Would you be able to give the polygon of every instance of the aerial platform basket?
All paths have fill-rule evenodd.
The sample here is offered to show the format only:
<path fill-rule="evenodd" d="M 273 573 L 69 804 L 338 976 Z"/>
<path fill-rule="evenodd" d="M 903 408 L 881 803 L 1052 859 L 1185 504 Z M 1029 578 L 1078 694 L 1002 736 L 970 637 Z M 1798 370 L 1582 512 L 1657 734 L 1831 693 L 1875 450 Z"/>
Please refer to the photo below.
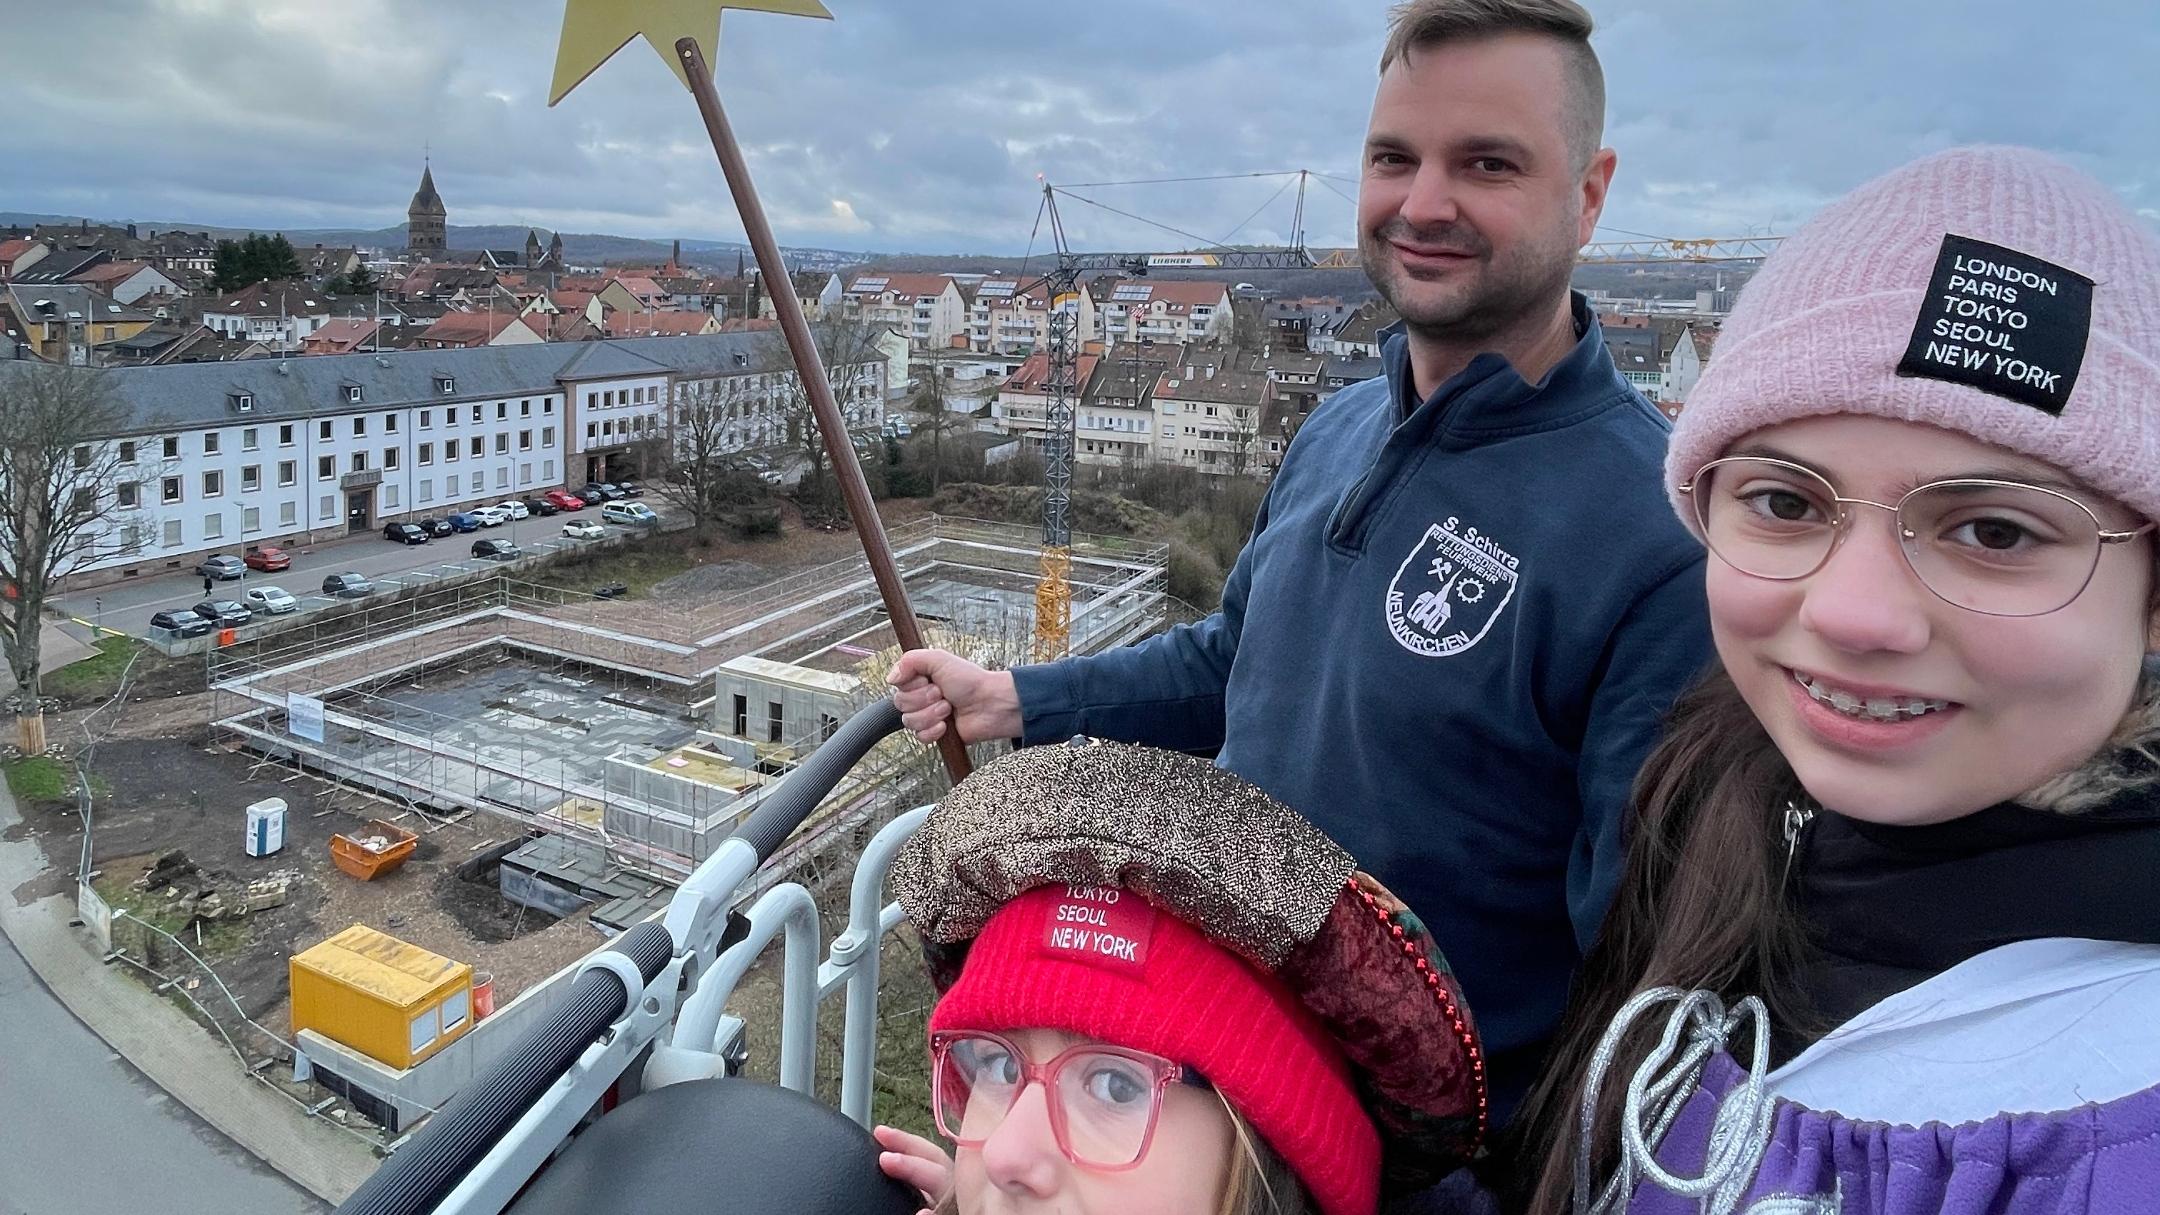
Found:
<path fill-rule="evenodd" d="M 877 1145 L 868 1132 L 876 1042 L 879 944 L 901 919 L 899 906 L 886 900 L 885 881 L 895 855 L 929 813 L 926 806 L 902 814 L 868 841 L 856 865 L 846 929 L 826 947 L 818 906 L 802 884 L 779 882 L 736 911 L 755 872 L 872 748 L 900 728 L 899 712 L 888 699 L 859 711 L 782 780 L 768 787 L 738 829 L 684 881 L 661 918 L 636 925 L 581 964 L 561 1005 L 464 1086 L 338 1208 L 338 1215 L 611 1215 L 626 1211 L 700 1211 L 732 1215 L 914 1215 L 921 1197 L 879 1171 Z M 777 1086 L 737 1078 L 743 1056 L 742 1023 L 724 1013 L 725 1001 L 765 948 L 777 940 L 782 946 L 782 1003 Z M 845 1006 L 839 1106 L 813 1098 L 819 1005 L 838 993 Z"/>
<path fill-rule="evenodd" d="M 333 834 L 330 844 L 332 859 L 340 870 L 359 880 L 372 880 L 397 868 L 405 862 L 416 849 L 418 837 L 413 831 L 381 819 L 370 819 L 358 830 Z"/>

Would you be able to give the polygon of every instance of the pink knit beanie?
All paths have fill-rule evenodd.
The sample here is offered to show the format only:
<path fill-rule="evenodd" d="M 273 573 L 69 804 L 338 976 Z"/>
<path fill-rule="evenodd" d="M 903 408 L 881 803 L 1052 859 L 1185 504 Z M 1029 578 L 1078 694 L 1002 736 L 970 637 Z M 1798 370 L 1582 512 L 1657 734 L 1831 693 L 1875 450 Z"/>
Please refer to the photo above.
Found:
<path fill-rule="evenodd" d="M 1716 343 L 1713 358 L 1674 427 L 1666 467 L 1668 489 L 1683 520 L 1696 525 L 1676 486 L 1751 431 L 1808 416 L 1857 413 L 1934 425 L 2042 460 L 2091 484 L 2149 520 L 2160 520 L 2160 240 L 2101 183 L 2049 156 L 2016 147 L 1970 147 L 1932 155 L 1880 177 L 1825 209 L 1771 256 L 1746 287 Z"/>

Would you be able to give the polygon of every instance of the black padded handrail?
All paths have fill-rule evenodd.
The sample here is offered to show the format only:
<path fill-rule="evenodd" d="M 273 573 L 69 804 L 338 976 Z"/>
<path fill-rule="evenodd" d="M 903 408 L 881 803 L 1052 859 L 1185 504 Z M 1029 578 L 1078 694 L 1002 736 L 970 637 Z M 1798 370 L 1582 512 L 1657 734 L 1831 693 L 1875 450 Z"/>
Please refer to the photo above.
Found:
<path fill-rule="evenodd" d="M 838 784 L 841 778 L 878 743 L 898 730 L 901 724 L 899 709 L 887 698 L 860 709 L 766 796 L 733 835 L 749 844 L 762 862 L 782 843 Z"/>
<path fill-rule="evenodd" d="M 639 992 L 626 992 L 614 972 L 593 968 L 577 978 L 566 1002 L 428 1120 L 425 1126 L 337 1208 L 337 1215 L 424 1215 L 446 1196 L 627 1008 Z M 858 711 L 765 797 L 734 834 L 750 844 L 761 862 L 777 848 L 871 748 L 900 728 L 899 710 L 887 698 Z M 625 933 L 607 948 L 630 958 L 649 983 L 675 954 L 672 936 L 659 922 L 646 922 Z"/>

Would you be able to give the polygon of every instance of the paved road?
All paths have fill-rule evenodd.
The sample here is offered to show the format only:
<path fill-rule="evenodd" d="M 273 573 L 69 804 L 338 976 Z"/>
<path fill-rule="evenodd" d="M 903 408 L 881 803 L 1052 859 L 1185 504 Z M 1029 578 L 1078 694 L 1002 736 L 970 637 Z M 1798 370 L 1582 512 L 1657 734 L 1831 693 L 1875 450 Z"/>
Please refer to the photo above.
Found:
<path fill-rule="evenodd" d="M 214 598 L 239 600 L 245 588 L 275 584 L 301 598 L 301 612 L 316 610 L 335 602 L 317 594 L 325 574 L 357 572 L 370 577 L 382 590 L 395 590 L 406 583 L 494 564 L 470 559 L 471 542 L 484 537 L 512 539 L 530 554 L 588 541 L 571 541 L 563 536 L 562 524 L 570 519 L 600 521 L 597 508 L 573 514 L 530 518 L 475 532 L 438 538 L 419 546 L 386 541 L 378 531 L 288 551 L 293 560 L 290 569 L 276 573 L 249 572 L 244 579 L 215 583 Z M 202 581 L 191 566 L 183 571 L 112 584 L 64 596 L 53 602 L 66 614 L 140 636 L 147 633 L 150 616 L 158 610 L 184 610 L 203 600 Z M 609 534 L 621 533 L 622 527 L 606 524 Z M 238 556 L 244 549 L 236 545 L 230 552 Z"/>
<path fill-rule="evenodd" d="M 151 1212 L 216 1212 L 220 1215 L 314 1215 L 329 1209 L 229 1142 L 121 1060 L 49 995 L 4 936 L 0 940 L 0 1112 L 0 1215 L 147 1215 Z"/>

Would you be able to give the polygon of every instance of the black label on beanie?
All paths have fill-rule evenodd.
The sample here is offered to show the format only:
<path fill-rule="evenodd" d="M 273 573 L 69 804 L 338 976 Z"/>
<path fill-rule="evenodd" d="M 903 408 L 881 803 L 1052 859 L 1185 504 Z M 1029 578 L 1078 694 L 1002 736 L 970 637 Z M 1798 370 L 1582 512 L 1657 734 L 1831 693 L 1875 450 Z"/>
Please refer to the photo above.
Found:
<path fill-rule="evenodd" d="M 2089 278 L 2039 258 L 1990 243 L 1952 234 L 1945 236 L 1924 303 L 1897 374 L 1966 384 L 2059 417 L 2079 376 L 2089 334 L 2093 283 Z"/>

